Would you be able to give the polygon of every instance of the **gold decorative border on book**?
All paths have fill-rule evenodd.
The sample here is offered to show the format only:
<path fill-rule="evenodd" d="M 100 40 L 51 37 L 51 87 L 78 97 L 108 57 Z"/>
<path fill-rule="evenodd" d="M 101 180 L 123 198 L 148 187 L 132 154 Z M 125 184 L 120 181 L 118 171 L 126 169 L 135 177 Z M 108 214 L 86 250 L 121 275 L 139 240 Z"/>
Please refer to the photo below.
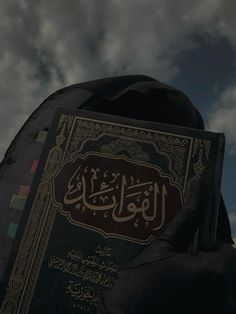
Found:
<path fill-rule="evenodd" d="M 170 133 L 135 127 L 131 127 L 127 125 L 114 123 L 110 123 L 103 121 L 98 122 L 98 121 L 81 117 L 76 117 L 73 124 L 71 134 L 67 144 L 66 155 L 65 153 L 64 159 L 71 158 L 75 158 L 77 154 L 81 153 L 84 145 L 90 141 L 94 141 L 106 135 L 113 136 L 114 140 L 119 138 L 125 141 L 134 141 L 138 144 L 144 143 L 152 145 L 155 149 L 157 153 L 167 158 L 169 162 L 169 171 L 175 179 L 176 183 L 183 188 L 186 183 L 184 179 L 188 170 L 187 168 L 185 173 L 183 173 L 184 165 L 184 159 L 189 159 L 190 155 L 186 156 L 191 150 L 191 148 L 187 149 L 187 147 L 192 145 L 192 137 L 186 136 L 182 136 Z M 115 153 L 113 149 L 113 154 Z"/>
<path fill-rule="evenodd" d="M 51 149 L 49 153 L 44 167 L 44 171 L 39 184 L 34 200 L 20 244 L 10 277 L 6 293 L 0 309 L 0 313 L 12 314 L 15 313 L 27 313 L 30 305 L 30 299 L 33 293 L 33 287 L 35 285 L 43 256 L 42 252 L 46 249 L 45 241 L 49 239 L 51 229 L 56 211 L 50 210 L 51 195 L 50 194 L 52 177 L 56 171 L 62 160 L 62 150 L 60 146 L 62 145 L 65 139 L 64 133 L 67 123 L 66 121 L 62 126 L 60 133 L 56 138 L 56 146 Z"/>

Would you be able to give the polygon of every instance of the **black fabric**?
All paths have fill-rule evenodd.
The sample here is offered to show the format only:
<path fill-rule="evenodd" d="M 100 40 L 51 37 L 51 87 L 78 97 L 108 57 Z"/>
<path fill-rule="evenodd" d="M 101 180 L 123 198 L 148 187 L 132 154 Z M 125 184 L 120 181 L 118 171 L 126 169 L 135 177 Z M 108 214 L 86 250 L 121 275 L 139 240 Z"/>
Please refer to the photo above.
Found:
<path fill-rule="evenodd" d="M 75 84 L 57 91 L 48 97 L 32 114 L 22 127 L 10 145 L 0 166 L 0 201 L 1 205 L 0 216 L 0 281 L 6 266 L 13 240 L 7 234 L 8 228 L 10 223 L 19 223 L 22 211 L 10 207 L 9 203 L 13 194 L 17 194 L 21 184 L 30 185 L 34 175 L 30 173 L 30 168 L 33 160 L 39 160 L 43 145 L 35 141 L 39 130 L 48 130 L 56 107 L 59 106 L 91 110 L 137 118 L 147 120 L 152 120 L 167 123 L 202 129 L 204 128 L 204 123 L 199 113 L 194 107 L 186 95 L 170 86 L 157 81 L 147 76 L 139 75 L 132 76 L 124 76 L 93 81 Z M 218 233 L 218 241 L 232 243 L 230 227 L 228 217 L 223 202 L 221 202 L 219 220 Z"/>
<path fill-rule="evenodd" d="M 217 232 L 217 242 L 223 242 L 231 244 L 234 244 L 234 242 L 232 239 L 231 233 L 231 229 L 228 215 L 226 209 L 224 201 L 222 196 L 221 194 L 219 209 L 218 225 Z"/>
<path fill-rule="evenodd" d="M 120 272 L 119 278 L 114 285 L 103 297 L 103 301 L 101 307 L 97 312 L 99 314 L 141 314 L 145 313 L 150 314 L 170 314 L 174 313 L 181 314 L 236 314 L 236 250 L 230 244 L 220 244 L 210 252 L 200 252 L 196 255 L 190 254 L 186 250 L 195 232 L 201 216 L 202 211 L 204 211 L 206 204 L 198 199 L 199 191 L 199 187 L 195 187 L 192 192 L 183 209 L 176 217 L 160 237 L 156 239 L 133 261 Z M 202 189 L 201 193 L 205 193 Z"/>
<path fill-rule="evenodd" d="M 133 81 L 131 85 L 129 77 L 124 77 L 104 79 L 99 82 L 99 86 L 102 91 L 96 90 L 95 96 L 82 105 L 82 108 L 89 110 L 124 116 L 137 119 L 148 120 L 165 123 L 179 125 L 193 128 L 204 129 L 204 123 L 201 116 L 197 110 L 192 104 L 186 95 L 179 91 L 169 86 L 158 81 L 139 81 L 140 77 L 137 77 L 137 82 Z M 95 91 L 95 82 L 93 81 L 92 83 L 88 82 L 81 87 L 87 90 L 93 92 Z M 110 87 L 109 93 L 105 93 L 104 90 L 106 85 Z M 124 83 L 129 84 L 124 88 Z M 121 81 L 123 89 L 120 88 Z"/>
<path fill-rule="evenodd" d="M 36 141 L 37 136 L 40 130 L 48 131 L 56 106 L 62 106 L 70 108 L 77 108 L 87 99 L 92 95 L 90 92 L 73 87 L 74 88 L 68 87 L 55 93 L 46 99 L 31 115 L 24 124 L 11 143 L 0 165 L 0 202 L 1 206 L 0 211 L 0 283 L 3 279 L 3 275 L 8 262 L 9 255 L 11 250 L 14 239 L 9 234 L 9 228 L 12 224 L 19 225 L 23 210 L 11 207 L 11 201 L 13 194 L 17 195 L 19 192 L 20 185 L 29 185 L 30 187 L 34 174 L 30 171 L 33 160 L 39 160 L 43 145 L 43 144 Z"/>

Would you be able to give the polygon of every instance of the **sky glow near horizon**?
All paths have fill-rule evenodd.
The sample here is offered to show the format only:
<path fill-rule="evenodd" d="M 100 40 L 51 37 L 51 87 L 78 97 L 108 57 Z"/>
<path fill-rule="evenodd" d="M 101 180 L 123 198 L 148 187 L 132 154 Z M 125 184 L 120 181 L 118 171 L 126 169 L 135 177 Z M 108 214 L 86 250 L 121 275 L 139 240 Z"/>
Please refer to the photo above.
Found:
<path fill-rule="evenodd" d="M 235 0 L 180 0 L 175 2 L 170 0 L 102 0 L 98 1 L 72 0 L 68 2 L 61 0 L 55 2 L 40 0 L 33 4 L 31 0 L 5 1 L 0 3 L 0 37 L 1 41 L 0 54 L 0 73 L 1 77 L 0 90 L 1 99 L 0 110 L 0 159 L 2 159 L 7 148 L 21 126 L 36 107 L 49 95 L 58 89 L 78 82 L 110 76 L 130 74 L 145 74 L 172 85 L 184 91 L 204 117 L 208 129 L 225 133 L 227 142 L 222 189 L 230 219 L 234 237 L 236 238 L 236 195 L 234 191 L 236 183 L 236 69 L 235 65 L 236 39 Z"/>

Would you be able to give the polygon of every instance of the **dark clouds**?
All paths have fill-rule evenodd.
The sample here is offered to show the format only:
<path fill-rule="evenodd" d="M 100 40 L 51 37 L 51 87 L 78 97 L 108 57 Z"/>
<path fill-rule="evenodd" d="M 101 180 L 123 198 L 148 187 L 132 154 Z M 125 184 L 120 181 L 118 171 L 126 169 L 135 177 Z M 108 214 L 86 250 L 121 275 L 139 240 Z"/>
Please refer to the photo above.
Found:
<path fill-rule="evenodd" d="M 226 89 L 222 94 L 220 98 L 212 109 L 212 111 L 209 116 L 209 128 L 213 130 L 219 130 L 225 133 L 227 137 L 227 147 L 230 153 L 236 153 L 236 83 Z"/>
<path fill-rule="evenodd" d="M 236 7 L 236 0 L 181 0 L 177 1 L 167 0 L 71 0 L 67 1 L 63 0 L 52 1 L 44 0 L 33 1 L 27 0 L 3 0 L 0 4 L 0 152 L 0 160 L 11 140 L 32 111 L 51 93 L 60 88 L 81 81 L 122 74 L 147 74 L 169 83 L 177 79 L 181 71 L 179 60 L 181 55 L 199 49 L 199 42 L 196 38 L 204 38 L 204 42 L 225 38 L 236 52 L 236 21 L 235 17 Z M 231 152 L 236 152 L 236 81 L 233 80 L 225 90 L 221 90 L 217 101 L 211 105 L 208 121 L 208 128 L 226 133 Z M 232 226 L 236 226 L 234 210 L 230 215 Z"/>
<path fill-rule="evenodd" d="M 0 107 L 1 113 L 0 122 L 0 155 L 2 156 L 11 139 L 28 116 L 40 103 L 50 93 L 61 87 L 84 80 L 88 80 L 111 75 L 140 73 L 154 76 L 163 81 L 171 82 L 181 70 L 178 66 L 178 57 L 181 53 L 195 49 L 198 44 L 193 35 L 214 37 L 225 36 L 236 50 L 235 19 L 234 14 L 236 7 L 235 0 L 198 0 L 192 1 L 182 0 L 178 1 L 164 0 L 103 0 L 95 1 L 77 0 L 39 1 L 21 0 L 9 1 L 5 0 L 0 3 L 0 37 L 1 41 L 0 54 L 0 72 L 1 76 L 0 91 L 1 100 Z M 212 109 L 209 124 L 212 129 L 225 131 L 233 145 L 236 145 L 235 129 L 232 117 L 236 117 L 235 93 L 236 83 L 232 81 L 232 86 L 222 94 L 222 98 Z M 227 104 L 223 99 L 227 95 Z M 221 119 L 222 111 L 225 118 Z"/>

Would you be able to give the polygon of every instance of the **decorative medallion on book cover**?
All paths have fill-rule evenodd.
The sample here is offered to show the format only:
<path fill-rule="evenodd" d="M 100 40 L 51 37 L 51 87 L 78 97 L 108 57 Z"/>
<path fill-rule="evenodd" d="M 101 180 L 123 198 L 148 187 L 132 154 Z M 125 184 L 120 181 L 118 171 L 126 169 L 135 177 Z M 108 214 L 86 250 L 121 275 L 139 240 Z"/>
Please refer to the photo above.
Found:
<path fill-rule="evenodd" d="M 151 241 L 151 239 L 162 231 L 168 223 L 182 206 L 182 198 L 180 190 L 176 185 L 172 183 L 169 177 L 165 176 L 161 170 L 156 167 L 129 160 L 122 156 L 107 156 L 97 153 L 89 153 L 84 156 L 81 156 L 72 161 L 68 161 L 64 163 L 60 170 L 54 178 L 53 198 L 56 203 L 60 205 L 60 213 L 67 216 L 67 219 L 73 224 L 80 225 L 89 229 L 95 230 L 105 236 L 109 236 L 128 239 L 136 242 L 145 243 Z M 167 196 L 171 194 L 171 198 Z"/>

